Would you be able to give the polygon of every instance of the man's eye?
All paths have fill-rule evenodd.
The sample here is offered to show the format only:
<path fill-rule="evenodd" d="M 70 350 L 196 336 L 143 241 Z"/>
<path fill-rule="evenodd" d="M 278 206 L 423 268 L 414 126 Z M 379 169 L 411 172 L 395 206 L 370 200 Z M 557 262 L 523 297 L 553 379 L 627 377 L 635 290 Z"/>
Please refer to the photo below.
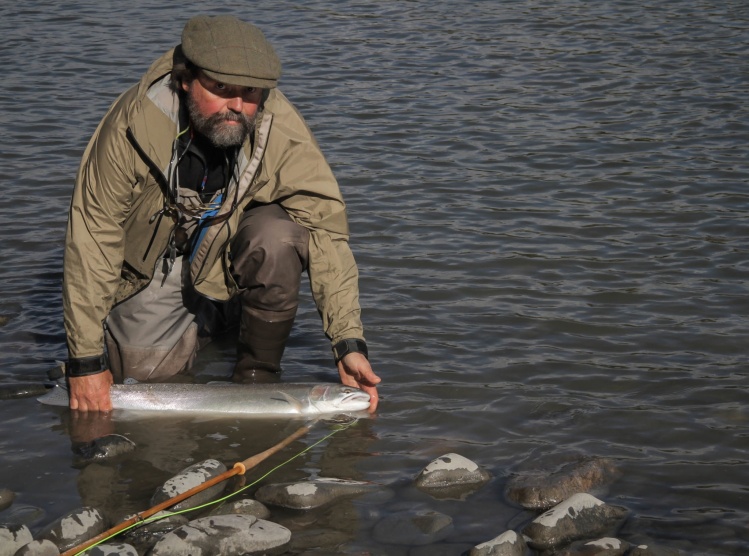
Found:
<path fill-rule="evenodd" d="M 245 94 L 250 95 L 252 95 L 256 93 L 257 89 L 256 87 L 246 87 L 245 90 Z"/>
<path fill-rule="evenodd" d="M 215 88 L 218 90 L 222 91 L 226 89 L 227 87 L 225 84 L 218 82 L 215 83 Z"/>

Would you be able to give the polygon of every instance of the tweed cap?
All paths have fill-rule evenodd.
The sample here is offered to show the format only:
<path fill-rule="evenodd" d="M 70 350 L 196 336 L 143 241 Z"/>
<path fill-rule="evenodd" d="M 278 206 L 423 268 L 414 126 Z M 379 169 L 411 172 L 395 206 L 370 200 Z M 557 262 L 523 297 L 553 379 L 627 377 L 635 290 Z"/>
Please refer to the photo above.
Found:
<path fill-rule="evenodd" d="M 201 69 L 209 77 L 227 84 L 250 87 L 271 88 L 276 87 L 281 71 L 281 64 L 273 48 L 259 29 L 232 16 L 217 16 L 213 17 L 202 15 L 190 19 L 186 24 L 182 33 L 182 50 L 186 58 Z"/>

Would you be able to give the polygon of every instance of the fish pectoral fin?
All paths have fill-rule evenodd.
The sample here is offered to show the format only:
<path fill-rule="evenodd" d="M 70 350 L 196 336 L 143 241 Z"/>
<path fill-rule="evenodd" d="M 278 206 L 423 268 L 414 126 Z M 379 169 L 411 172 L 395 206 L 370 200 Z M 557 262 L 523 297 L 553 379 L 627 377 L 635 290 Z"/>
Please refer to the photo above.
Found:
<path fill-rule="evenodd" d="M 276 393 L 278 393 L 282 399 L 291 405 L 298 413 L 302 413 L 303 408 L 303 404 L 299 400 L 288 394 L 284 392 L 280 391 Z M 273 399 L 279 399 L 278 397 Z"/>

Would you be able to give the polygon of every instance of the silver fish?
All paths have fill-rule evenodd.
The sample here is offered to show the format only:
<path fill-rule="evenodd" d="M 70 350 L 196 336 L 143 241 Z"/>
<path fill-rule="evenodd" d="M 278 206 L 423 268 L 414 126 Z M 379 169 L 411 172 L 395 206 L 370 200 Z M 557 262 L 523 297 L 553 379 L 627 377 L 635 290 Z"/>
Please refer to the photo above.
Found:
<path fill-rule="evenodd" d="M 165 411 L 210 414 L 228 414 L 263 417 L 284 416 L 310 416 L 361 411 L 369 408 L 370 396 L 361 390 L 339 384 L 284 383 L 244 385 L 228 383 L 201 384 L 166 383 L 111 385 L 110 393 L 113 409 L 137 411 Z M 69 406 L 69 396 L 67 388 L 58 384 L 47 394 L 37 399 L 44 405 Z"/>

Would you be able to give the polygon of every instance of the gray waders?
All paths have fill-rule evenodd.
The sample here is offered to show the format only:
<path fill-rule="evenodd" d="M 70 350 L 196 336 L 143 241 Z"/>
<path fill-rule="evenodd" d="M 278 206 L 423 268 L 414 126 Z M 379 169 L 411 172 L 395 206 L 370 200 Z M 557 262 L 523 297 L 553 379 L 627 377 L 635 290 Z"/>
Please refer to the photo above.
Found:
<path fill-rule="evenodd" d="M 148 287 L 131 298 L 113 308 L 105 323 L 105 332 L 110 368 L 117 383 L 129 377 L 144 382 L 159 382 L 187 370 L 192 366 L 199 348 L 225 329 L 238 300 L 241 307 L 241 312 L 237 359 L 233 380 L 240 382 L 261 382 L 278 381 L 281 370 L 280 363 L 297 311 L 302 272 L 307 268 L 309 231 L 293 222 L 280 205 L 257 205 L 246 211 L 231 245 L 233 278 L 240 288 L 237 298 L 223 304 L 210 301 L 196 293 L 190 284 L 188 262 L 185 256 L 176 258 L 172 271 L 165 275 L 166 265 L 160 265 Z"/>

